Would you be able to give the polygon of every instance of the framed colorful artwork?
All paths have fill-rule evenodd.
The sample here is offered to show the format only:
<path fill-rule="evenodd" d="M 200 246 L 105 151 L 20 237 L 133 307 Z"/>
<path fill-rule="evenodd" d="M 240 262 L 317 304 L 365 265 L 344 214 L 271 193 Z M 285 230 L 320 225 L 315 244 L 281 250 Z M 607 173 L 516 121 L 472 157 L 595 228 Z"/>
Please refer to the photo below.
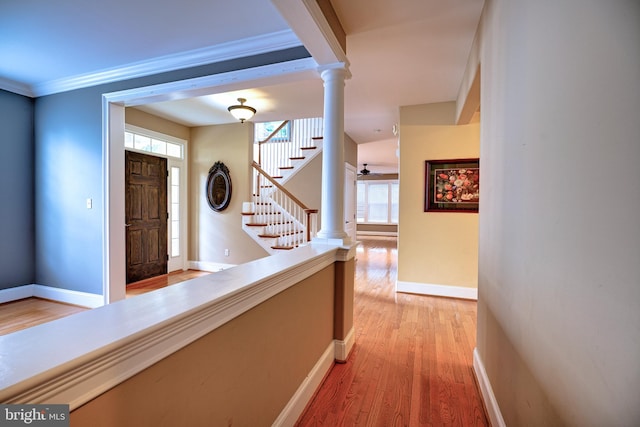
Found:
<path fill-rule="evenodd" d="M 480 178 L 479 159 L 429 160 L 425 161 L 425 199 L 424 212 L 478 212 L 480 193 Z"/>

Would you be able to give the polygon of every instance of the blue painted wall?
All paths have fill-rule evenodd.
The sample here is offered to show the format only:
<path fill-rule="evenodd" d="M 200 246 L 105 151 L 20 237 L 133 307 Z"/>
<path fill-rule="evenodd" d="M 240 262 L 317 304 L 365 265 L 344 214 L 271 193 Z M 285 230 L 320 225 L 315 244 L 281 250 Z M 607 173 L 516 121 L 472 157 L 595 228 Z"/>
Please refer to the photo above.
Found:
<path fill-rule="evenodd" d="M 34 181 L 33 177 L 34 165 L 34 142 L 33 133 L 34 115 L 33 99 L 0 90 L 0 243 L 0 289 L 33 283 L 35 278 L 34 259 L 34 202 L 33 191 Z"/>
<path fill-rule="evenodd" d="M 237 70 L 307 57 L 309 53 L 303 48 L 294 48 L 278 52 L 222 62 L 183 70 L 41 97 L 35 102 L 35 145 L 36 171 L 35 175 L 36 225 L 36 245 L 35 249 L 36 283 L 61 288 L 98 294 L 102 294 L 102 257 L 103 252 L 102 227 L 103 223 L 102 184 L 102 94 L 122 90 Z M 93 209 L 86 209 L 86 198 L 93 198 Z"/>

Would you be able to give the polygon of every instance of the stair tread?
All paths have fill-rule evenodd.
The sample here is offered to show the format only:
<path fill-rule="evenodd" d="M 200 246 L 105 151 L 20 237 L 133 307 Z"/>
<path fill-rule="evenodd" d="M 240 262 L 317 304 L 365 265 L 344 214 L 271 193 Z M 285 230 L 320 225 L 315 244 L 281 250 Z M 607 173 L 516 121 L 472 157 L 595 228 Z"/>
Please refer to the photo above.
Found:
<path fill-rule="evenodd" d="M 274 234 L 259 234 L 258 237 L 263 238 L 278 238 L 282 236 L 275 234 Z"/>
<path fill-rule="evenodd" d="M 317 137 L 313 137 L 310 139 L 315 140 L 319 140 L 323 139 L 323 136 L 315 136 Z"/>
<path fill-rule="evenodd" d="M 247 223 L 246 226 L 257 227 L 264 227 L 268 225 L 269 224 L 263 223 Z"/>
<path fill-rule="evenodd" d="M 253 212 L 242 212 L 241 215 L 246 216 L 251 216 L 256 214 Z"/>
<path fill-rule="evenodd" d="M 271 246 L 272 249 L 277 250 L 289 250 L 294 249 L 294 246 Z"/>
<path fill-rule="evenodd" d="M 279 169 L 284 170 L 289 170 L 295 168 L 292 166 L 282 166 L 284 167 L 279 167 Z"/>
<path fill-rule="evenodd" d="M 298 156 L 296 157 L 291 157 L 288 159 L 293 160 L 303 160 L 307 157 L 303 156 Z"/>
<path fill-rule="evenodd" d="M 310 146 L 306 147 L 300 147 L 300 150 L 314 150 L 318 147 L 314 146 Z"/>

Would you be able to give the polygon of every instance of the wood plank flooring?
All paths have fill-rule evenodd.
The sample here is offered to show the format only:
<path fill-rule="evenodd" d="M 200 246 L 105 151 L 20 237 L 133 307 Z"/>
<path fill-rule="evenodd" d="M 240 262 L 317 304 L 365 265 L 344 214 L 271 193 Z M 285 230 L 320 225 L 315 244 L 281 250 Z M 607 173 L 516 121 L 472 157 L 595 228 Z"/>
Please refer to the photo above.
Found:
<path fill-rule="evenodd" d="M 34 297 L 11 302 L 0 304 L 0 335 L 4 335 L 73 314 L 87 310 L 88 308 Z M 126 291 L 127 298 L 187 280 L 210 273 L 196 270 L 187 270 L 172 273 L 129 284 Z"/>
<path fill-rule="evenodd" d="M 470 301 L 395 293 L 397 253 L 395 240 L 381 239 L 366 239 L 357 251 L 354 318 L 356 343 L 346 364 L 335 364 L 296 426 L 489 426 L 472 370 L 472 353 L 475 346 L 476 318 L 476 302 Z"/>
<path fill-rule="evenodd" d="M 0 335 L 4 335 L 64 317 L 83 311 L 88 310 L 88 308 L 67 304 L 55 302 L 34 297 L 0 304 Z"/>

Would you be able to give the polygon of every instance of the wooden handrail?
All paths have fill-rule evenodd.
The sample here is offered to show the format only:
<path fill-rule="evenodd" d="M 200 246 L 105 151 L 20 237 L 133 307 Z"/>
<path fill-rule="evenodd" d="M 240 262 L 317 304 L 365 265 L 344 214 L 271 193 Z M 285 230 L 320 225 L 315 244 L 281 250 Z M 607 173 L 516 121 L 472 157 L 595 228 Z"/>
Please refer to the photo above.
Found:
<path fill-rule="evenodd" d="M 285 120 L 264 140 L 262 141 L 258 141 L 258 144 L 261 145 L 269 141 L 288 123 L 289 123 L 289 120 Z"/>
<path fill-rule="evenodd" d="M 278 182 L 267 173 L 263 170 L 257 162 L 253 161 L 252 166 L 272 184 L 281 191 L 288 197 L 296 204 L 306 211 L 310 209 L 309 208 Z"/>

